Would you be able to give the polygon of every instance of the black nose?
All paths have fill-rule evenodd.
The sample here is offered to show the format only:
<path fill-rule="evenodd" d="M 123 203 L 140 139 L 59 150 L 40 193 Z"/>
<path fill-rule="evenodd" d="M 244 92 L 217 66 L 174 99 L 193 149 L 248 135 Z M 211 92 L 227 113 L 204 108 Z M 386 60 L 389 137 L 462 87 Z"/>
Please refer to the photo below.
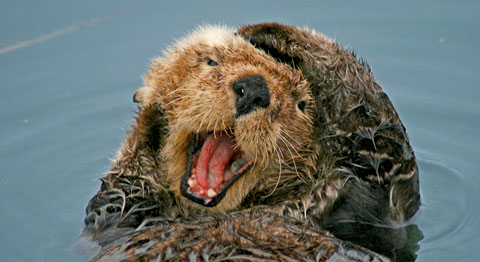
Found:
<path fill-rule="evenodd" d="M 236 104 L 237 116 L 243 115 L 248 113 L 252 111 L 257 107 L 261 107 L 265 108 L 269 106 L 270 100 L 269 92 L 265 78 L 262 75 L 257 74 L 238 79 L 233 85 L 233 89 L 237 95 Z"/>

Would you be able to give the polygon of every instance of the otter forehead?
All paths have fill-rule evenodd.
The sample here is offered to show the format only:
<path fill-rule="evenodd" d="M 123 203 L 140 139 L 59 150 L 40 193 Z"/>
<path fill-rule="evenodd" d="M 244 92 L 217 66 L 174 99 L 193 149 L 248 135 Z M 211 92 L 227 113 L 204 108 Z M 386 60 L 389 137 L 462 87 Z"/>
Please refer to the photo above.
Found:
<path fill-rule="evenodd" d="M 238 48 L 242 46 L 246 46 L 251 45 L 242 38 L 243 37 L 237 35 L 235 29 L 226 26 L 214 25 L 205 25 L 198 28 L 191 33 L 185 37 L 179 40 L 170 48 L 164 53 L 165 57 L 170 57 L 175 56 L 176 51 L 181 51 L 189 49 L 193 47 L 198 48 L 199 46 L 212 47 L 221 47 Z"/>

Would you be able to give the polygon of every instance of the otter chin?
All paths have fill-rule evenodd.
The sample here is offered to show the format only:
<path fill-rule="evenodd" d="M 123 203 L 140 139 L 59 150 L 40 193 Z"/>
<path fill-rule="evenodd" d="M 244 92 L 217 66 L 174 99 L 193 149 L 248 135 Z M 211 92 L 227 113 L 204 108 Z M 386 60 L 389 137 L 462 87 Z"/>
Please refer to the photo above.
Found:
<path fill-rule="evenodd" d="M 181 183 L 181 193 L 186 197 L 195 202 L 203 205 L 209 207 L 215 206 L 222 200 L 230 186 L 242 175 L 249 171 L 255 161 L 246 159 L 244 152 L 238 146 L 235 140 L 234 133 L 230 131 L 221 131 L 219 132 L 211 132 L 207 134 L 198 134 L 194 135 L 189 147 L 187 168 Z"/>
<path fill-rule="evenodd" d="M 177 41 L 152 61 L 143 79 L 143 84 L 132 97 L 138 108 L 135 122 L 113 160 L 111 169 L 102 179 L 101 189 L 88 203 L 84 234 L 100 244 L 99 252 L 92 260 L 99 261 L 123 257 L 125 261 L 176 260 L 226 260 L 230 259 L 271 260 L 354 260 L 380 261 L 385 259 L 375 251 L 395 258 L 409 253 L 405 225 L 419 208 L 420 200 L 417 162 L 406 131 L 392 103 L 375 79 L 369 66 L 333 41 L 311 29 L 273 23 L 246 25 L 237 29 L 222 26 L 203 26 Z M 373 230 L 371 225 L 378 225 L 382 230 Z"/>

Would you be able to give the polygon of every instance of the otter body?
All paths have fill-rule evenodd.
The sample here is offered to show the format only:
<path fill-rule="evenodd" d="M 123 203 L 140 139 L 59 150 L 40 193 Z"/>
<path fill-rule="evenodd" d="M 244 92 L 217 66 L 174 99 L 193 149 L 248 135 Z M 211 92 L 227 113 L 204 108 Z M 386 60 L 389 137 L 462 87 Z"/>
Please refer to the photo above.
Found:
<path fill-rule="evenodd" d="M 349 240 L 373 248 L 359 237 L 369 233 L 365 225 L 375 225 L 395 231 L 416 213 L 420 203 L 417 164 L 404 127 L 387 96 L 375 81 L 369 67 L 325 37 L 310 30 L 272 23 L 241 27 L 237 32 L 225 27 L 203 27 L 179 41 L 152 64 L 142 87 L 133 95 L 139 109 L 136 123 L 114 160 L 110 171 L 102 180 L 102 187 L 89 203 L 84 234 L 98 243 L 100 250 L 93 260 L 168 260 L 259 259 L 298 260 L 305 259 L 382 260 L 386 258 L 361 247 L 335 239 Z M 396 256 L 395 248 L 374 250 L 390 256 Z"/>

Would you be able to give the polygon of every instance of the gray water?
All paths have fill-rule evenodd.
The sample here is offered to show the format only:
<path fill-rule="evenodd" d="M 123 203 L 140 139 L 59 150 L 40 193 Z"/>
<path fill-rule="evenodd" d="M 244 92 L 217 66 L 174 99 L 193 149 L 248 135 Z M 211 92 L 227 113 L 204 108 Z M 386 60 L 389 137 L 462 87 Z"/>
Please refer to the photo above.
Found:
<path fill-rule="evenodd" d="M 86 256 L 75 247 L 83 225 L 86 204 L 99 188 L 99 177 L 109 169 L 109 159 L 125 137 L 125 130 L 132 124 L 135 108 L 132 97 L 151 58 L 160 54 L 160 50 L 198 25 L 208 23 L 225 24 L 235 27 L 250 23 L 273 21 L 309 26 L 332 38 L 368 61 L 378 82 L 389 95 L 408 131 L 419 162 L 423 205 L 414 220 L 425 236 L 419 243 L 418 261 L 480 261 L 480 224 L 480 179 L 477 166 L 480 162 L 480 3 L 476 1 L 363 1 L 164 1 L 75 1 L 71 0 L 25 1 L 2 1 L 0 7 L 0 261 L 87 261 Z"/>

